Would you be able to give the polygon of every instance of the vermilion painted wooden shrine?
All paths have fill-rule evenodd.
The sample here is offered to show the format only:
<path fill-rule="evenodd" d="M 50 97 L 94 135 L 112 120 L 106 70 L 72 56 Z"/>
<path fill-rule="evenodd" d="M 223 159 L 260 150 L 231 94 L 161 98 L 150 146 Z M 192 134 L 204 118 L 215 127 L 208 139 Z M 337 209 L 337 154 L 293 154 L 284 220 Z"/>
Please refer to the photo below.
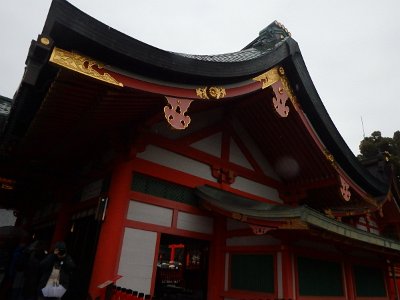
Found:
<path fill-rule="evenodd" d="M 385 167 L 385 160 L 379 161 L 381 179 L 362 166 L 344 142 L 326 111 L 307 70 L 298 45 L 283 25 L 275 22 L 262 30 L 257 38 L 238 52 L 220 55 L 187 55 L 160 50 L 120 33 L 61 0 L 53 0 L 42 33 L 31 43 L 21 84 L 13 99 L 0 99 L 11 110 L 3 112 L 0 156 L 0 207 L 15 210 L 18 217 L 16 225 L 25 229 L 36 239 L 50 241 L 64 240 L 78 267 L 74 299 L 96 299 L 113 298 L 136 299 L 137 292 L 143 297 L 161 299 L 393 299 L 398 295 L 396 272 L 400 257 L 398 191 Z"/>

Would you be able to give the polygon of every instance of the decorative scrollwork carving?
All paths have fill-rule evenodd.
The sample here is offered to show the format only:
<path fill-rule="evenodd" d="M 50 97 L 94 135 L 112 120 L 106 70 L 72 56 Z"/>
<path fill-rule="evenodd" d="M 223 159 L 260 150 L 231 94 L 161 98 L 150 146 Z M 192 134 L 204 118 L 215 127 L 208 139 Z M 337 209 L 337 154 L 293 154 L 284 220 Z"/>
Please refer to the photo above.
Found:
<path fill-rule="evenodd" d="M 290 107 L 286 106 L 286 102 L 288 99 L 288 97 L 284 89 L 283 89 L 281 81 L 278 81 L 272 85 L 272 88 L 275 95 L 272 100 L 273 102 L 274 107 L 277 113 L 280 117 L 287 117 L 289 113 L 289 108 Z"/>
<path fill-rule="evenodd" d="M 181 99 L 170 97 L 166 97 L 168 102 L 169 106 L 168 105 L 164 107 L 164 111 L 165 117 L 168 122 L 173 128 L 181 130 L 187 128 L 191 121 L 190 117 L 185 115 L 192 101 L 187 99 Z"/>
<path fill-rule="evenodd" d="M 250 225 L 250 227 L 251 227 L 254 234 L 259 235 L 263 235 L 274 229 L 276 228 L 274 228 L 261 226 L 255 225 Z"/>
<path fill-rule="evenodd" d="M 101 73 L 96 69 L 102 69 L 104 65 L 88 57 L 75 53 L 71 52 L 55 47 L 51 55 L 50 60 L 53 63 L 71 70 L 102 81 L 115 85 L 123 87 L 123 84 L 115 79 L 110 74 L 106 72 Z"/>
<path fill-rule="evenodd" d="M 223 168 L 216 166 L 212 166 L 212 176 L 218 180 L 218 182 L 222 183 L 231 184 L 234 182 L 237 175 L 233 171 L 229 169 Z"/>
<path fill-rule="evenodd" d="M 341 184 L 340 191 L 342 196 L 345 201 L 349 201 L 351 197 L 351 191 L 349 189 L 350 187 L 348 183 L 341 177 L 340 178 Z"/>

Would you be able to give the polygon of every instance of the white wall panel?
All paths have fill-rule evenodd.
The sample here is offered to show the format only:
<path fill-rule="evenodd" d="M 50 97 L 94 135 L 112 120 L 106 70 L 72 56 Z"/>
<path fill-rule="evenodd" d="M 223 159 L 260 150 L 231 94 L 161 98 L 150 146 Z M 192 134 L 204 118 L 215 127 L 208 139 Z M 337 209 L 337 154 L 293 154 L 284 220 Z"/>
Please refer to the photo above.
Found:
<path fill-rule="evenodd" d="M 279 176 L 276 173 L 272 167 L 269 163 L 267 159 L 269 159 L 263 155 L 263 154 L 259 148 L 255 143 L 246 130 L 241 126 L 239 121 L 236 119 L 232 121 L 232 124 L 235 130 L 238 135 L 242 140 L 253 157 L 255 159 L 265 175 L 269 176 L 277 180 L 280 180 Z"/>
<path fill-rule="evenodd" d="M 5 226 L 14 226 L 16 221 L 16 218 L 13 210 L 0 209 L 0 227 Z"/>
<path fill-rule="evenodd" d="M 138 158 L 144 159 L 155 163 L 161 165 L 193 175 L 199 177 L 215 182 L 217 181 L 211 174 L 211 169 L 209 165 L 202 163 L 197 161 L 175 153 L 152 145 L 148 145 L 145 151 L 137 155 Z"/>
<path fill-rule="evenodd" d="M 209 217 L 192 214 L 184 212 L 180 212 L 178 213 L 177 224 L 177 228 L 185 230 L 203 233 L 208 234 L 212 234 L 213 232 L 213 219 Z"/>
<path fill-rule="evenodd" d="M 250 163 L 245 156 L 239 147 L 233 139 L 231 139 L 230 142 L 230 150 L 229 155 L 230 155 L 229 159 L 231 162 L 244 167 L 251 170 L 254 170 Z"/>
<path fill-rule="evenodd" d="M 356 228 L 357 228 L 364 231 L 368 231 L 368 230 L 366 226 L 360 224 L 356 224 Z"/>
<path fill-rule="evenodd" d="M 218 133 L 203 139 L 192 144 L 190 146 L 196 149 L 204 152 L 217 157 L 220 158 L 221 156 L 221 141 L 222 133 Z"/>
<path fill-rule="evenodd" d="M 153 268 L 154 258 L 156 247 L 157 237 L 157 233 L 153 232 L 129 228 L 126 228 L 125 230 L 121 254 L 119 265 L 118 274 L 124 276 L 117 281 L 117 285 L 148 294 L 150 293 L 151 283 Z"/>
<path fill-rule="evenodd" d="M 283 202 L 279 197 L 278 191 L 277 190 L 273 188 L 238 176 L 237 178 L 236 176 L 235 182 L 230 186 L 232 187 L 239 190 L 271 200 L 281 203 L 283 203 Z"/>
<path fill-rule="evenodd" d="M 371 228 L 370 227 L 370 232 L 377 235 L 380 235 L 380 233 L 377 229 Z"/>
<path fill-rule="evenodd" d="M 130 201 L 129 206 L 128 212 L 127 219 L 142 222 L 158 225 L 164 226 L 171 227 L 172 222 L 173 210 L 171 209 L 158 206 L 141 202 L 135 201 Z"/>

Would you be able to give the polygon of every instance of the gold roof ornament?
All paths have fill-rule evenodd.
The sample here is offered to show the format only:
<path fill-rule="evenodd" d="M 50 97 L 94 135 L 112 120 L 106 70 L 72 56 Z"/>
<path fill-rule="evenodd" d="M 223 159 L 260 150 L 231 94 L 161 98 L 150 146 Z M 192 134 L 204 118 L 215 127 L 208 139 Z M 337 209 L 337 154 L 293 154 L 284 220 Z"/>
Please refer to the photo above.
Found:
<path fill-rule="evenodd" d="M 51 55 L 49 61 L 55 64 L 76 72 L 80 73 L 93 78 L 115 85 L 123 87 L 123 84 L 112 77 L 109 73 L 105 72 L 98 72 L 105 66 L 103 64 L 92 59 L 86 56 L 81 55 L 76 53 L 67 51 L 56 47 L 54 47 Z"/>
<path fill-rule="evenodd" d="M 196 90 L 196 94 L 199 98 L 208 100 L 211 99 L 221 99 L 225 97 L 226 96 L 226 92 L 225 88 L 219 87 L 213 87 L 207 88 L 209 87 L 205 87 L 201 88 L 197 88 Z"/>

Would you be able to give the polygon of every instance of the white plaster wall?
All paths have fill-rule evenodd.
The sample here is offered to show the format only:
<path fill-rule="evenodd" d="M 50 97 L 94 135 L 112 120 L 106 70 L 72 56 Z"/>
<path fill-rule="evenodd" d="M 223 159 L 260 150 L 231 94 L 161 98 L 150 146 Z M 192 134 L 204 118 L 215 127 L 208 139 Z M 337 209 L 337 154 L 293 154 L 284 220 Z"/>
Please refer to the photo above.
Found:
<path fill-rule="evenodd" d="M 222 133 L 217 133 L 215 134 L 192 144 L 190 146 L 196 149 L 204 152 L 217 157 L 220 158 L 221 156 L 221 141 Z"/>
<path fill-rule="evenodd" d="M 370 232 L 377 235 L 380 235 L 380 233 L 377 229 L 371 228 L 370 227 Z"/>
<path fill-rule="evenodd" d="M 368 231 L 368 230 L 366 226 L 360 224 L 356 224 L 356 228 L 357 228 L 364 231 Z"/>
<path fill-rule="evenodd" d="M 242 177 L 238 176 L 237 178 L 236 176 L 235 182 L 230 186 L 232 187 L 239 190 L 271 200 L 281 203 L 283 203 L 283 201 L 279 198 L 279 194 L 277 190 L 268 186 L 252 181 Z"/>
<path fill-rule="evenodd" d="M 119 265 L 118 274 L 124 276 L 117 281 L 117 285 L 147 294 L 150 293 L 153 268 L 154 259 L 157 237 L 157 233 L 138 229 L 126 228 L 125 230 L 121 254 Z"/>
<path fill-rule="evenodd" d="M 14 226 L 15 224 L 16 218 L 14 215 L 14 214 L 13 210 L 0 209 L 0 227 L 5 226 Z"/>
<path fill-rule="evenodd" d="M 251 170 L 254 170 L 252 166 L 243 153 L 239 147 L 233 139 L 231 139 L 230 142 L 230 155 L 229 159 L 231 162 Z"/>
<path fill-rule="evenodd" d="M 184 212 L 180 212 L 178 213 L 177 224 L 177 228 L 180 229 L 191 231 L 208 234 L 212 234 L 213 232 L 213 219 L 209 217 L 192 214 Z"/>
<path fill-rule="evenodd" d="M 130 201 L 129 205 L 127 219 L 131 220 L 153 224 L 162 226 L 171 227 L 172 222 L 173 210 L 171 209 L 158 206 L 141 202 L 135 201 Z"/>
<path fill-rule="evenodd" d="M 137 157 L 161 165 L 177 170 L 211 181 L 216 182 L 216 180 L 211 174 L 211 170 L 209 165 L 202 163 L 197 161 L 175 153 L 161 148 L 153 145 L 148 145 L 145 151 L 137 155 Z"/>
<path fill-rule="evenodd" d="M 280 180 L 279 176 L 277 175 L 272 167 L 268 161 L 267 157 L 265 157 L 259 148 L 255 143 L 246 130 L 241 126 L 239 121 L 235 118 L 232 122 L 232 126 L 233 126 L 235 131 L 240 138 L 242 139 L 246 146 L 249 151 L 257 162 L 260 167 L 264 173 L 264 174 L 277 180 Z"/>

